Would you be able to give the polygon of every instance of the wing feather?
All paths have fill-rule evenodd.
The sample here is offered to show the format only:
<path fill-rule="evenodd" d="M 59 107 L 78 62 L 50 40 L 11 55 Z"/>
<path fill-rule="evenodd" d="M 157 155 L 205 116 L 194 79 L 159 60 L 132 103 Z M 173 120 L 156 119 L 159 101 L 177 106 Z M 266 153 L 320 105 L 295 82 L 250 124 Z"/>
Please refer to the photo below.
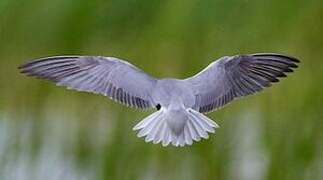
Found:
<path fill-rule="evenodd" d="M 267 53 L 261 53 L 263 54 L 240 55 L 229 57 L 230 56 L 223 57 L 212 63 L 202 71 L 196 75 L 185 80 L 187 82 L 192 86 L 196 99 L 194 107 L 203 113 L 206 113 L 217 109 L 223 107 L 223 106 L 236 98 L 253 94 L 262 90 L 266 87 L 270 87 L 272 83 L 279 82 L 279 78 L 287 77 L 285 73 L 293 72 L 292 68 L 297 68 L 296 63 L 300 62 L 295 58 L 279 54 Z"/>
<path fill-rule="evenodd" d="M 54 82 L 58 85 L 81 91 L 91 92 L 108 96 L 114 100 L 128 106 L 145 109 L 146 108 L 154 107 L 154 103 L 151 98 L 151 93 L 155 85 L 156 80 L 143 72 L 128 62 L 113 57 L 91 56 L 54 56 L 39 59 L 23 65 L 19 67 L 22 73 L 40 78 L 49 80 Z"/>

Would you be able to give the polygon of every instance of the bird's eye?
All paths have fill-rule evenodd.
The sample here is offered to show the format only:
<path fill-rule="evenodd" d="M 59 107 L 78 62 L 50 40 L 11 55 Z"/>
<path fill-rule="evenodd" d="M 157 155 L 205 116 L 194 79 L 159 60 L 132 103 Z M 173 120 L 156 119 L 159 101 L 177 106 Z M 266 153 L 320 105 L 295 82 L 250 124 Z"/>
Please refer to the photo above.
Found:
<path fill-rule="evenodd" d="M 161 105 L 159 104 L 157 104 L 156 107 L 157 110 L 160 110 L 161 109 Z"/>

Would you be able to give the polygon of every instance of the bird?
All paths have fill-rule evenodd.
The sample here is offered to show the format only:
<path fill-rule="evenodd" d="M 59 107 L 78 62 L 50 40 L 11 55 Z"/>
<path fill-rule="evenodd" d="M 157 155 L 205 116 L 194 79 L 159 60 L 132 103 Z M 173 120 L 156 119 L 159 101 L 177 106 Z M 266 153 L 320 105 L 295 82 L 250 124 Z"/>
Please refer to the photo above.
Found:
<path fill-rule="evenodd" d="M 257 93 L 277 82 L 298 67 L 297 63 L 301 62 L 297 58 L 277 53 L 258 53 L 254 54 L 250 54 L 227 56 L 222 57 L 214 61 L 201 71 L 195 75 L 184 79 L 168 78 L 155 78 L 147 74 L 139 68 L 124 60 L 115 57 L 95 56 L 79 56 L 75 55 L 53 56 L 36 59 L 19 66 L 20 72 L 30 76 L 51 81 L 55 83 L 59 86 L 64 86 L 70 89 L 98 94 L 109 97 L 111 99 L 126 106 L 142 110 L 149 109 L 156 109 L 153 113 L 134 126 L 133 130 L 138 131 L 137 137 L 144 137 L 146 142 L 150 142 L 164 146 L 172 145 L 178 147 L 182 147 L 186 145 L 190 145 L 203 139 L 208 139 L 210 133 L 214 133 L 220 127 L 217 123 L 206 116 L 206 114 L 219 109 L 234 100 L 239 98 Z"/>

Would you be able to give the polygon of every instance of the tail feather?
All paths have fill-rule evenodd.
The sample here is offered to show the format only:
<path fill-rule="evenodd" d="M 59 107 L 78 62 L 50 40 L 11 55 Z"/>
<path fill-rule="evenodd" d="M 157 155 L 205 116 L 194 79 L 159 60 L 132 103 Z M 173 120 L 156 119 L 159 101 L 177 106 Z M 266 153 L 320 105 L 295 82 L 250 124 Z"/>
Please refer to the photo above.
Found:
<path fill-rule="evenodd" d="M 185 126 L 184 129 L 185 143 L 189 145 L 192 145 L 193 143 L 193 139 L 191 134 L 188 128 L 188 126 Z"/>
<path fill-rule="evenodd" d="M 166 126 L 167 128 L 165 130 L 163 134 L 165 136 L 162 136 L 162 146 L 168 146 L 168 145 L 171 141 L 171 130 L 170 132 L 167 126 L 167 123 Z"/>
<path fill-rule="evenodd" d="M 160 112 L 156 112 L 149 116 L 139 123 L 133 128 L 133 130 L 137 130 L 141 129 L 139 133 L 138 132 L 138 137 L 143 137 L 147 135 L 151 132 L 152 128 L 155 127 L 156 123 L 158 123 L 160 119 L 162 114 Z"/>
<path fill-rule="evenodd" d="M 186 143 L 184 137 L 184 133 L 179 134 L 181 135 L 176 135 L 174 132 L 172 137 L 173 137 L 172 145 L 175 146 L 179 146 L 183 147 L 185 144 Z"/>
<path fill-rule="evenodd" d="M 186 117 L 184 125 L 182 132 L 178 133 L 178 132 L 175 133 L 173 128 L 172 128 L 170 123 L 166 120 L 167 108 L 161 108 L 160 110 L 154 113 L 147 117 L 136 125 L 132 130 L 139 130 L 138 137 L 142 137 L 146 136 L 145 139 L 146 142 L 152 142 L 155 144 L 160 143 L 164 146 L 168 146 L 170 143 L 174 146 L 180 146 L 182 147 L 186 145 L 192 145 L 194 141 L 199 141 L 203 138 L 206 139 L 209 137 L 208 133 L 214 133 L 216 128 L 220 127 L 216 123 L 204 115 L 192 109 L 188 109 L 185 111 Z"/>
<path fill-rule="evenodd" d="M 188 129 L 191 136 L 194 141 L 200 141 L 201 139 L 199 135 L 198 134 L 198 133 L 194 127 L 194 126 L 190 120 L 187 124 L 187 129 Z"/>
<path fill-rule="evenodd" d="M 215 131 L 214 127 L 215 128 L 218 128 L 219 127 L 215 122 L 211 120 L 207 117 L 201 113 L 198 112 L 192 109 L 187 110 L 190 112 L 189 115 L 192 118 L 196 120 L 196 124 L 197 122 L 201 128 L 202 126 L 202 129 L 208 131 L 206 132 L 214 133 Z"/>
<path fill-rule="evenodd" d="M 149 132 L 145 139 L 146 142 L 148 142 L 159 139 L 159 137 L 156 137 L 156 136 L 160 130 L 161 129 L 160 127 L 163 122 L 162 118 L 161 120 L 156 121 L 156 123 L 154 123 L 154 125 Z"/>
<path fill-rule="evenodd" d="M 145 127 L 150 123 L 152 122 L 151 119 L 157 118 L 155 117 L 159 115 L 159 112 L 155 112 L 157 113 L 154 113 L 150 115 L 143 120 L 138 123 L 133 129 L 133 130 L 137 130 L 141 129 Z"/>
<path fill-rule="evenodd" d="M 197 133 L 198 135 L 199 136 L 205 139 L 208 139 L 208 134 L 207 132 L 200 123 L 200 121 L 199 123 L 200 119 L 194 118 L 194 117 L 190 119 L 193 125 L 193 127 Z"/>

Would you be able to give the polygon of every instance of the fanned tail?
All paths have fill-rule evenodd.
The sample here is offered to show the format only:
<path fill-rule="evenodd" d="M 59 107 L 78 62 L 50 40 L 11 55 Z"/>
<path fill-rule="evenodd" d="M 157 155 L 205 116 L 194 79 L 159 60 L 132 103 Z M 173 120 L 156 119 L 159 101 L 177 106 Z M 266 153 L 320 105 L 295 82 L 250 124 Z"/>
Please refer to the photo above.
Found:
<path fill-rule="evenodd" d="M 172 124 L 165 118 L 169 118 L 166 113 L 168 113 L 166 108 L 161 108 L 160 110 L 154 113 L 147 117 L 136 125 L 132 130 L 139 130 L 138 137 L 145 137 L 145 142 L 152 142 L 155 144 L 160 143 L 164 146 L 168 146 L 170 143 L 174 146 L 179 146 L 192 145 L 194 141 L 199 141 L 203 138 L 205 139 L 209 138 L 208 133 L 214 133 L 215 129 L 219 127 L 216 123 L 204 115 L 192 109 L 188 109 L 184 110 L 185 116 L 183 126 L 180 130 L 179 133 L 174 131 L 174 127 L 171 128 Z M 176 119 L 173 120 L 176 121 Z"/>

